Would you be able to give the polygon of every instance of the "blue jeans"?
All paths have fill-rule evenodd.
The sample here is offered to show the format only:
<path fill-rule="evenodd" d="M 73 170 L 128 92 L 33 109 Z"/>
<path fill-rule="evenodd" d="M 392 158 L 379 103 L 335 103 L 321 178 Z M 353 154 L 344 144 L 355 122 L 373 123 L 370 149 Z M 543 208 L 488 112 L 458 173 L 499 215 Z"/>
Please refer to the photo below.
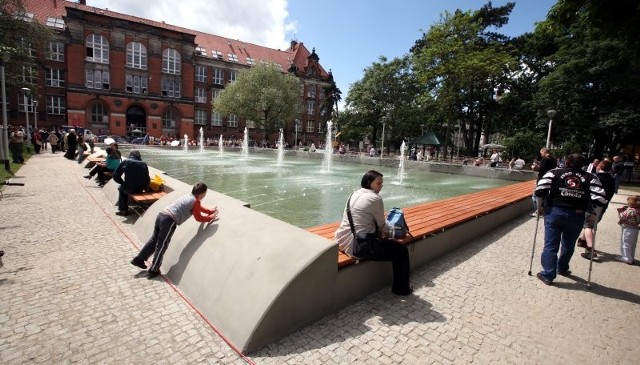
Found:
<path fill-rule="evenodd" d="M 554 280 L 558 271 L 563 272 L 569 270 L 569 262 L 574 252 L 575 244 L 583 226 L 585 218 L 585 211 L 573 208 L 552 206 L 545 213 L 544 219 L 545 233 L 545 242 L 541 258 L 541 264 L 543 269 L 541 273 L 544 278 L 550 281 Z M 560 244 L 562 245 L 559 258 L 557 253 L 560 248 Z"/>

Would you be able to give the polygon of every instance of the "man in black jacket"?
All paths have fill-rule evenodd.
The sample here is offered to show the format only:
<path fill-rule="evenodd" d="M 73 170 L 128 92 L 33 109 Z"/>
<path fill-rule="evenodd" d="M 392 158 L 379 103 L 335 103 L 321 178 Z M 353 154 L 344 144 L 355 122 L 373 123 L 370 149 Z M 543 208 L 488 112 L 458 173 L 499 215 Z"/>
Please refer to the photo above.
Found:
<path fill-rule="evenodd" d="M 541 257 L 542 271 L 537 274 L 538 279 L 550 286 L 557 275 L 570 275 L 569 263 L 575 249 L 575 243 L 584 224 L 586 212 L 605 205 L 607 201 L 605 192 L 597 176 L 583 171 L 584 157 L 579 154 L 572 154 L 566 158 L 566 167 L 553 169 L 548 172 L 539 180 L 535 191 L 535 195 L 538 201 L 538 215 L 544 215 L 545 241 Z M 561 243 L 562 247 L 558 258 L 558 252 Z"/>
<path fill-rule="evenodd" d="M 129 158 L 120 163 L 114 172 L 113 176 L 113 180 L 122 185 L 119 187 L 118 210 L 115 215 L 125 216 L 129 214 L 128 209 L 128 195 L 142 192 L 146 188 L 148 187 L 150 181 L 149 172 L 147 164 L 142 161 L 140 153 L 138 150 L 132 150 L 129 155 Z M 124 181 L 122 175 L 126 175 Z"/>

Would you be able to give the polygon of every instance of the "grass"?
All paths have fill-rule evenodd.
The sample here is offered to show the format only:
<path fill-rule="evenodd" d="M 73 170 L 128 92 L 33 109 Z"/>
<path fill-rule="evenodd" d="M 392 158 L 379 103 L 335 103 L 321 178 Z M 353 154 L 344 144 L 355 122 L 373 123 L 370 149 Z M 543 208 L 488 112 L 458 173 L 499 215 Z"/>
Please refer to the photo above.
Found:
<path fill-rule="evenodd" d="M 0 183 L 10 179 L 14 177 L 16 173 L 23 164 L 12 163 L 11 155 L 9 155 L 10 168 L 10 172 L 6 171 L 5 167 L 3 162 L 0 162 Z M 27 152 L 25 147 L 23 154 L 23 156 L 26 164 L 33 154 L 33 146 L 30 147 L 30 152 Z M 1 188 L 4 186 L 0 186 L 0 190 Z M 19 182 L 18 180 L 14 182 Z"/>

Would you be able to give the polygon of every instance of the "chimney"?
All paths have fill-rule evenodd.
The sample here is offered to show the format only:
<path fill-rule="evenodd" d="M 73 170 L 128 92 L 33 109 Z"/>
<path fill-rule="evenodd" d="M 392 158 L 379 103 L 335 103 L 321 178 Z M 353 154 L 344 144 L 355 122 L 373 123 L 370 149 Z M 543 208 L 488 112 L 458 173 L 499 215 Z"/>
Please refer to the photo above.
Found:
<path fill-rule="evenodd" d="M 79 0 L 79 3 L 82 5 L 86 5 L 86 0 Z"/>

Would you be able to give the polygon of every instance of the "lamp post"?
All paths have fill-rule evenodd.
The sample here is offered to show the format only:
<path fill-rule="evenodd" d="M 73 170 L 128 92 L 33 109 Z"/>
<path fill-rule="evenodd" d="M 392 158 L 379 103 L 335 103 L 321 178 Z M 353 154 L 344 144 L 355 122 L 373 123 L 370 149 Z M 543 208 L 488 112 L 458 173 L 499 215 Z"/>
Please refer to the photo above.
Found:
<path fill-rule="evenodd" d="M 552 125 L 552 120 L 556 115 L 557 114 L 556 110 L 550 109 L 548 110 L 547 111 L 547 115 L 549 118 L 549 126 L 548 131 L 546 144 L 546 148 L 550 148 L 550 140 Z"/>
<path fill-rule="evenodd" d="M 25 138 L 26 145 L 27 149 L 27 152 L 30 152 L 30 142 L 29 123 L 29 112 L 27 107 L 28 105 L 27 100 L 28 102 L 28 97 L 32 91 L 28 88 L 24 87 L 20 89 L 23 93 L 26 123 Z"/>
<path fill-rule="evenodd" d="M 298 147 L 297 140 L 298 129 L 300 124 L 300 122 L 297 118 L 295 121 L 295 149 L 299 148 Z"/>
<path fill-rule="evenodd" d="M 2 134 L 0 137 L 0 155 L 4 163 L 5 169 L 6 171 L 10 171 L 9 151 L 8 134 L 8 130 L 6 94 L 5 77 L 5 65 L 10 59 L 10 55 L 7 53 L 3 53 L 0 65 L 1 82 L 2 110 Z"/>
<path fill-rule="evenodd" d="M 381 141 L 381 146 L 380 159 L 382 159 L 384 152 L 384 141 L 385 133 L 386 117 L 383 117 L 382 122 L 383 120 L 383 125 Z"/>
<path fill-rule="evenodd" d="M 34 116 L 34 130 L 36 134 L 38 132 L 37 115 L 37 107 L 38 103 L 36 100 L 32 99 L 32 105 Z"/>

